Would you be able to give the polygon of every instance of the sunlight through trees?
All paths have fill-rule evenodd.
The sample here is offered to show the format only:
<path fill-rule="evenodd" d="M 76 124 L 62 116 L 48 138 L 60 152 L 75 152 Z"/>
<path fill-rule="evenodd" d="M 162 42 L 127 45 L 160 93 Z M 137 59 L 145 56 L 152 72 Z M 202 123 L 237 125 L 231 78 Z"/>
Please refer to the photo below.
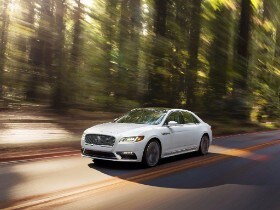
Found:
<path fill-rule="evenodd" d="M 6 107 L 12 104 L 19 104 L 23 102 L 46 104 L 56 109 L 77 108 L 91 110 L 123 111 L 134 107 L 145 106 L 158 106 L 187 108 L 205 115 L 219 117 L 224 116 L 247 120 L 263 121 L 280 118 L 280 2 L 276 0 L 180 0 L 173 1 L 159 0 L 1 0 L 0 9 L 0 107 Z"/>

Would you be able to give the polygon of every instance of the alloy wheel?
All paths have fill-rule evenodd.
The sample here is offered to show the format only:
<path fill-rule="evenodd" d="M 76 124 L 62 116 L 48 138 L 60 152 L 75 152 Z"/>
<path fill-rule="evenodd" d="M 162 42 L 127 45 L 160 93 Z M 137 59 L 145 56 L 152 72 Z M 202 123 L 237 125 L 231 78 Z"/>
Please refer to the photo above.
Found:
<path fill-rule="evenodd" d="M 145 157 L 147 165 L 151 167 L 157 165 L 158 162 L 160 157 L 160 151 L 159 144 L 155 141 L 151 141 L 153 142 L 150 142 L 146 149 L 146 153 Z"/>

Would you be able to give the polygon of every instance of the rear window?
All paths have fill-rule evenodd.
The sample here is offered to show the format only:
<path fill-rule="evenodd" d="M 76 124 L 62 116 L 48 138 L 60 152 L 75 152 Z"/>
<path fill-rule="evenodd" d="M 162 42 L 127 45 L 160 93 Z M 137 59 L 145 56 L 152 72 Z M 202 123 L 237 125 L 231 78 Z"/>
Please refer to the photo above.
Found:
<path fill-rule="evenodd" d="M 188 112 L 182 112 L 183 117 L 185 125 L 186 124 L 190 124 L 195 123 L 195 124 L 200 123 L 198 119 L 192 114 Z"/>

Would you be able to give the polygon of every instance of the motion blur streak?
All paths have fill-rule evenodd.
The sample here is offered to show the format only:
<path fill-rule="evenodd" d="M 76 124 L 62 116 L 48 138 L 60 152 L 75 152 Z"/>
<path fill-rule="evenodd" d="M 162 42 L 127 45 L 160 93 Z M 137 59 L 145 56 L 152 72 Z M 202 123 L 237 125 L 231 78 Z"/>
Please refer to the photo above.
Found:
<path fill-rule="evenodd" d="M 186 108 L 211 118 L 233 123 L 230 119 L 247 122 L 252 120 L 256 123 L 265 124 L 272 127 L 276 125 L 280 115 L 279 97 L 280 91 L 280 38 L 280 23 L 279 19 L 280 3 L 276 0 L 196 0 L 152 1 L 142 0 L 0 0 L 0 7 L 0 108 L 8 108 L 38 104 L 50 106 L 55 110 L 76 109 L 122 112 L 140 106 L 158 106 Z"/>
<path fill-rule="evenodd" d="M 55 205 L 61 203 L 65 203 L 81 198 L 88 196 L 91 196 L 96 193 L 100 193 L 120 187 L 123 187 L 129 184 L 133 184 L 135 182 L 140 182 L 152 179 L 172 173 L 191 168 L 201 166 L 221 160 L 229 158 L 240 157 L 246 157 L 253 154 L 252 151 L 253 151 L 279 144 L 280 143 L 280 139 L 253 146 L 247 148 L 226 150 L 220 154 L 216 155 L 212 157 L 205 157 L 199 160 L 191 162 L 181 164 L 176 166 L 162 168 L 156 169 L 158 168 L 151 169 L 150 172 L 146 172 L 143 174 L 136 175 L 129 178 L 123 178 L 124 180 L 118 178 L 114 178 L 104 181 L 101 183 L 95 183 L 91 186 L 85 187 L 84 189 L 80 189 L 63 193 L 59 193 L 58 195 L 50 196 L 46 198 L 41 199 L 17 205 L 7 209 L 17 209 L 31 207 L 39 205 L 40 208 L 49 206 L 50 205 Z"/>

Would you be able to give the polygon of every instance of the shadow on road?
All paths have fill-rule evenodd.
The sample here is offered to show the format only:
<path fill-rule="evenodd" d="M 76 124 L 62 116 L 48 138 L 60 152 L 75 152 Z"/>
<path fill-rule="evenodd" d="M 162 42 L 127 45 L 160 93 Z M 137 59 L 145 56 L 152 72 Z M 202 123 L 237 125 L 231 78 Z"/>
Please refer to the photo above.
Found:
<path fill-rule="evenodd" d="M 7 207 L 9 204 L 7 201 L 11 199 L 13 192 L 13 188 L 18 185 L 24 181 L 24 179 L 19 173 L 15 172 L 14 171 L 12 167 L 3 167 L 1 171 L 0 169 L 0 209 Z"/>
<path fill-rule="evenodd" d="M 134 182 L 147 185 L 166 188 L 187 189 L 195 189 L 206 188 L 230 184 L 245 185 L 256 185 L 254 186 L 263 185 L 276 186 L 280 187 L 280 169 L 278 165 L 279 161 L 268 161 L 266 165 L 262 160 L 257 160 L 227 155 L 223 155 L 222 159 L 208 164 L 196 166 L 172 173 L 146 181 L 134 181 Z M 152 171 L 156 171 L 176 165 L 194 162 L 204 157 L 198 157 L 194 154 L 186 154 L 179 156 L 163 159 L 158 167 L 150 169 L 145 168 L 140 164 L 133 164 L 114 162 L 105 162 L 101 164 L 90 163 L 89 167 L 111 176 L 116 176 L 120 178 L 126 179 L 121 175 L 128 171 L 138 171 L 142 174 Z M 219 154 L 211 153 L 207 157 L 217 156 Z"/>
<path fill-rule="evenodd" d="M 124 173 L 125 172 L 141 171 L 143 172 L 151 170 L 143 165 L 142 163 L 119 162 L 109 161 L 101 161 L 94 163 L 96 162 L 92 161 L 94 162 L 87 165 L 91 168 L 113 176 L 118 176 Z M 178 161 L 182 161 L 188 159 L 194 159 L 198 158 L 196 153 L 187 153 L 189 154 L 185 154 L 162 159 L 159 164 L 156 168 L 152 168 L 152 170 L 156 170 L 158 168 L 162 166 L 168 165 L 170 163 L 175 163 Z M 212 153 L 211 155 L 208 156 L 212 156 Z"/>

